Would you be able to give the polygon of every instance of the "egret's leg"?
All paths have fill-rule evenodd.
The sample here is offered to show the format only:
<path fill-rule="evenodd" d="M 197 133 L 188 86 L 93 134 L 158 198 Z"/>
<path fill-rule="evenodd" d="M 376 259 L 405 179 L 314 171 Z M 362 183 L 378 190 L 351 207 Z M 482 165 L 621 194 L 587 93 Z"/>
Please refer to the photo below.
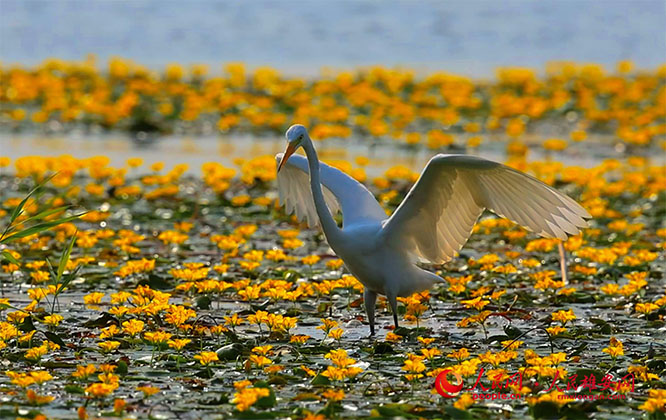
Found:
<path fill-rule="evenodd" d="M 394 322 L 394 323 L 396 330 L 399 326 L 398 322 L 397 305 L 397 296 L 387 295 L 387 298 L 389 302 L 392 311 Z"/>
<path fill-rule="evenodd" d="M 558 247 L 560 258 L 561 277 L 564 284 L 564 285 L 568 285 L 567 266 L 566 252 L 562 241 L 558 241 Z"/>
<path fill-rule="evenodd" d="M 364 303 L 367 316 L 370 327 L 370 334 L 371 336 L 375 334 L 375 307 L 377 296 L 377 294 L 365 287 L 364 292 Z"/>

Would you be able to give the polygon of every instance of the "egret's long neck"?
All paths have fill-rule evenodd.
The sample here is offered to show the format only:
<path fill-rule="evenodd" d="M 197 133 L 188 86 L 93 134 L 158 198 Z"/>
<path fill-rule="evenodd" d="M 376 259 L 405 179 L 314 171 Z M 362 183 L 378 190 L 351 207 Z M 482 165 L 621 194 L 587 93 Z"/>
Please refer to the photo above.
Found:
<path fill-rule="evenodd" d="M 303 143 L 308 162 L 311 188 L 316 209 L 322 228 L 329 244 L 332 245 L 331 241 L 335 242 L 340 234 L 340 230 L 330 212 L 324 198 L 320 181 L 320 167 L 317 154 L 310 140 Z"/>

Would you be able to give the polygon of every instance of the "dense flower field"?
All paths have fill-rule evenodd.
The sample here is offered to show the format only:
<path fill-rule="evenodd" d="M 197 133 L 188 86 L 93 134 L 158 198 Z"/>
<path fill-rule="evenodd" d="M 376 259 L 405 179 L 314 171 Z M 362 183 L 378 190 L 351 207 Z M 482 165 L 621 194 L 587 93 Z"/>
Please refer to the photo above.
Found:
<path fill-rule="evenodd" d="M 566 141 L 584 142 L 589 132 L 614 135 L 625 145 L 643 147 L 662 141 L 666 130 L 666 65 L 654 70 L 635 70 L 631 61 L 619 62 L 616 69 L 609 71 L 597 64 L 550 63 L 543 73 L 521 67 L 498 69 L 496 81 L 480 81 L 441 72 L 422 75 L 410 71 L 376 67 L 354 72 L 325 71 L 317 78 L 282 77 L 276 69 L 264 67 L 248 71 L 242 63 L 230 63 L 221 71 L 211 71 L 206 65 L 194 65 L 187 69 L 172 63 L 161 73 L 121 58 L 110 59 L 106 69 L 100 70 L 93 55 L 83 62 L 66 62 L 52 58 L 34 67 L 4 64 L 0 69 L 0 122 L 14 129 L 37 129 L 51 132 L 84 127 L 88 129 L 118 129 L 138 133 L 281 132 L 294 121 L 310 126 L 313 138 L 362 136 L 373 141 L 389 139 L 410 145 L 423 144 L 435 150 L 454 142 L 454 135 L 460 135 L 472 147 L 501 133 L 516 139 L 539 129 L 548 133 L 544 147 L 559 149 L 566 147 Z"/>
<path fill-rule="evenodd" d="M 507 221 L 485 213 L 460 256 L 444 266 L 431 266 L 446 282 L 430 291 L 400 300 L 401 328 L 394 330 L 385 300 L 379 299 L 379 334 L 371 340 L 362 310 L 362 285 L 348 273 L 317 232 L 296 224 L 276 206 L 275 160 L 268 156 L 239 161 L 235 168 L 209 162 L 195 176 L 183 165 L 170 168 L 129 158 L 123 168 L 110 167 L 106 158 L 38 157 L 0 158 L 0 241 L 33 224 L 89 211 L 77 219 L 7 242 L 0 272 L 1 417 L 94 418 L 100 416 L 175 418 L 331 418 L 342 417 L 463 418 L 552 417 L 583 418 L 663 418 L 666 395 L 666 303 L 664 271 L 666 172 L 643 157 L 604 161 L 593 168 L 569 167 L 556 161 L 526 162 L 518 152 L 509 162 L 576 198 L 594 217 L 591 227 L 565 243 L 569 281 L 562 280 L 556 241 L 536 237 Z M 108 79 L 82 67 L 54 62 L 35 70 L 3 69 L 3 99 L 29 107 L 39 105 L 43 117 L 15 118 L 18 123 L 95 119 L 104 124 L 120 125 L 136 104 L 152 103 L 163 115 L 195 122 L 210 114 L 263 96 L 260 85 L 279 98 L 237 109 L 235 123 L 270 127 L 275 110 L 296 99 L 301 82 L 281 79 L 269 72 L 256 72 L 251 94 L 237 66 L 228 79 L 183 81 L 182 71 L 172 68 L 164 81 L 123 62 L 113 62 Z M 308 116 L 295 103 L 292 112 L 328 128 L 353 118 L 355 129 L 378 134 L 376 124 L 388 124 L 390 130 L 407 128 L 386 110 L 402 105 L 384 96 L 371 105 L 367 120 L 345 112 L 355 94 L 340 95 L 341 89 L 368 89 L 364 100 L 373 95 L 369 79 L 423 100 L 418 113 L 397 112 L 426 124 L 430 98 L 425 87 L 456 93 L 437 119 L 451 116 L 450 125 L 461 124 L 469 105 L 483 114 L 485 128 L 497 117 L 513 117 L 529 110 L 537 120 L 555 111 L 553 105 L 574 101 L 586 124 L 598 124 L 601 116 L 585 105 L 585 90 L 559 90 L 525 72 L 507 72 L 498 85 L 478 86 L 443 75 L 414 84 L 406 73 L 371 71 L 360 79 L 350 76 L 310 84 L 304 97 L 321 99 Z M 637 124 L 632 132 L 653 133 L 664 127 L 651 124 L 664 97 L 663 76 L 608 76 L 591 71 L 548 76 L 567 85 L 605 85 L 610 105 L 617 94 L 624 99 L 651 91 L 654 106 L 628 117 L 619 109 L 604 111 L 603 123 Z M 368 159 L 337 165 L 367 184 L 389 213 L 400 201 L 418 175 L 405 167 L 391 167 L 381 176 L 369 180 L 363 169 Z M 436 376 L 446 368 L 462 376 L 466 388 L 453 398 L 443 398 L 433 388 Z M 52 174 L 57 174 L 25 202 L 20 216 L 13 211 L 32 188 Z M 490 392 L 515 395 L 513 400 L 479 399 Z M 507 94 L 520 110 L 493 105 Z M 331 109 L 341 108 L 339 121 L 320 120 Z M 545 85 L 554 97 L 533 102 Z M 597 399 L 575 400 L 574 394 L 590 394 Z"/>

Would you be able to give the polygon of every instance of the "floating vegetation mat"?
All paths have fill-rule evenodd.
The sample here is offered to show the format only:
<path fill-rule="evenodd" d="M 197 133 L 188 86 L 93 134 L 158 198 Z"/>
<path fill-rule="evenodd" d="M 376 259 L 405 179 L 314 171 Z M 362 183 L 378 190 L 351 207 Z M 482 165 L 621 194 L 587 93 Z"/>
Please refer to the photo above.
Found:
<path fill-rule="evenodd" d="M 654 69 L 635 69 L 631 61 L 621 61 L 612 71 L 593 63 L 552 62 L 542 71 L 522 67 L 498 68 L 494 80 L 477 80 L 444 72 L 417 74 L 413 70 L 376 67 L 337 72 L 324 71 L 316 77 L 304 78 L 281 75 L 275 68 L 263 67 L 250 70 L 242 63 L 229 63 L 222 69 L 212 69 L 204 65 L 185 66 L 173 63 L 160 72 L 116 56 L 102 67 L 92 54 L 84 61 L 47 60 L 34 66 L 0 64 L 0 123 L 9 129 L 52 132 L 117 130 L 133 133 L 141 140 L 158 133 L 194 134 L 209 133 L 282 133 L 293 121 L 307 125 L 315 139 L 356 137 L 372 142 L 389 140 L 413 146 L 420 145 L 435 149 L 463 142 L 472 148 L 503 133 L 514 139 L 541 129 L 554 138 L 545 147 L 559 149 L 566 147 L 565 137 L 575 142 L 585 141 L 589 135 L 612 135 L 621 147 L 641 148 L 663 143 L 666 132 L 666 64 Z"/>
<path fill-rule="evenodd" d="M 556 162 L 511 162 L 580 201 L 594 217 L 590 228 L 565 243 L 569 280 L 562 279 L 557 241 L 538 238 L 506 220 L 485 213 L 458 257 L 446 265 L 428 267 L 446 280 L 431 291 L 401 299 L 398 310 L 401 327 L 394 330 L 385 299 L 378 300 L 378 334 L 371 339 L 362 306 L 362 285 L 345 271 L 342 261 L 332 254 L 319 231 L 307 229 L 286 216 L 275 203 L 275 162 L 272 157 L 249 158 L 232 169 L 215 163 L 204 165 L 201 177 L 187 174 L 185 167 L 144 166 L 139 159 L 129 159 L 125 168 L 111 168 L 104 157 L 89 159 L 27 157 L 14 162 L 0 158 L 0 228 L 12 227 L 3 235 L 0 312 L 0 418 L 87 418 L 106 417 L 153 418 L 495 418 L 663 418 L 666 389 L 666 305 L 664 269 L 666 179 L 664 170 L 639 157 L 606 161 L 590 169 L 568 167 Z M 404 167 L 389 168 L 383 176 L 368 181 L 357 168 L 345 169 L 363 179 L 389 213 L 398 204 L 417 175 Z M 46 228 L 49 221 L 85 212 L 83 216 Z M 23 199 L 38 182 L 58 172 L 23 203 Z"/>

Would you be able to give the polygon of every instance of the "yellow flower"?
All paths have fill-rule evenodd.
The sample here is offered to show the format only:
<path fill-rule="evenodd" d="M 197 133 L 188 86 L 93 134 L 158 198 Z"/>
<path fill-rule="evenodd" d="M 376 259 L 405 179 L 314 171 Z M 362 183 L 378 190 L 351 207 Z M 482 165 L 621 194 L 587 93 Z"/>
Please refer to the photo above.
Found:
<path fill-rule="evenodd" d="M 421 352 L 425 358 L 431 360 L 435 357 L 441 354 L 441 353 L 442 352 L 437 349 L 433 348 L 429 349 L 425 348 L 420 350 L 422 351 Z"/>
<path fill-rule="evenodd" d="M 37 271 L 30 273 L 30 277 L 37 283 L 41 283 L 49 280 L 50 279 L 50 275 L 48 272 L 44 271 Z"/>
<path fill-rule="evenodd" d="M 93 374 L 96 370 L 95 366 L 91 364 L 86 365 L 88 366 L 77 366 L 76 371 L 71 375 L 74 377 L 78 379 L 84 379 Z"/>
<path fill-rule="evenodd" d="M 248 271 L 252 271 L 259 267 L 261 265 L 259 262 L 245 261 L 240 261 L 239 264 L 241 268 Z"/>
<path fill-rule="evenodd" d="M 132 319 L 122 323 L 123 332 L 128 334 L 133 337 L 142 331 L 144 327 L 144 322 L 140 320 Z"/>
<path fill-rule="evenodd" d="M 267 366 L 264 368 L 264 372 L 273 375 L 284 370 L 284 366 L 280 365 L 275 365 L 271 366 Z"/>
<path fill-rule="evenodd" d="M 251 201 L 251 197 L 248 195 L 238 195 L 240 196 L 236 196 L 231 199 L 231 204 L 238 207 L 243 206 L 247 204 Z"/>
<path fill-rule="evenodd" d="M 623 343 L 614 337 L 610 337 L 610 343 L 609 347 L 602 349 L 602 352 L 609 354 L 614 360 L 616 357 L 624 355 Z"/>
<path fill-rule="evenodd" d="M 55 397 L 53 396 L 43 396 L 38 394 L 33 390 L 29 389 L 26 393 L 26 399 L 27 399 L 29 403 L 36 405 L 41 405 L 49 403 L 55 399 Z"/>
<path fill-rule="evenodd" d="M 467 308 L 473 308 L 480 311 L 481 310 L 487 305 L 491 302 L 487 300 L 482 300 L 481 296 L 477 297 L 477 298 L 469 300 L 465 300 L 461 301 Z"/>
<path fill-rule="evenodd" d="M 229 325 L 233 327 L 237 326 L 243 323 L 245 321 L 240 317 L 239 317 L 237 313 L 235 313 L 231 316 L 226 316 L 224 317 L 225 323 L 225 325 Z"/>
<path fill-rule="evenodd" d="M 91 396 L 98 397 L 103 397 L 107 396 L 113 392 L 118 388 L 118 383 L 113 384 L 99 383 L 94 383 L 85 388 L 85 393 Z"/>
<path fill-rule="evenodd" d="M 417 339 L 423 346 L 427 346 L 433 343 L 436 340 L 433 338 L 426 338 L 419 336 L 418 335 Z"/>
<path fill-rule="evenodd" d="M 148 397 L 153 395 L 159 392 L 161 390 L 157 387 L 153 386 L 140 386 L 136 387 L 136 390 L 140 391 L 143 393 L 144 397 Z"/>
<path fill-rule="evenodd" d="M 120 345 L 122 343 L 115 341 L 107 341 L 99 343 L 98 342 L 98 346 L 106 353 L 116 350 Z"/>
<path fill-rule="evenodd" d="M 86 295 L 84 297 L 84 303 L 87 305 L 93 305 L 100 304 L 101 300 L 104 296 L 106 294 L 99 292 L 93 292 Z"/>
<path fill-rule="evenodd" d="M 116 370 L 117 366 L 112 364 L 102 364 L 99 366 L 99 370 L 105 373 L 112 373 Z"/>
<path fill-rule="evenodd" d="M 456 359 L 456 360 L 460 361 L 466 359 L 470 356 L 470 354 L 467 348 L 462 348 L 460 349 L 455 351 L 451 353 L 447 354 L 447 357 Z"/>
<path fill-rule="evenodd" d="M 339 341 L 344 331 L 343 330 L 339 328 L 335 328 L 330 331 L 329 330 L 328 337 L 332 338 Z"/>
<path fill-rule="evenodd" d="M 600 288 L 603 293 L 610 295 L 614 295 L 618 293 L 619 289 L 619 285 L 618 285 L 614 283 L 610 283 L 605 285 Z"/>
<path fill-rule="evenodd" d="M 409 373 L 409 375 L 407 379 L 411 381 L 423 376 L 421 373 L 425 371 L 426 367 L 423 362 L 423 357 L 412 354 L 408 354 L 408 359 L 405 360 L 403 365 L 401 369 Z"/>
<path fill-rule="evenodd" d="M 257 367 L 261 367 L 272 364 L 274 362 L 273 361 L 266 357 L 262 355 L 252 354 L 248 359 L 251 364 L 257 366 Z"/>
<path fill-rule="evenodd" d="M 326 263 L 326 267 L 333 270 L 339 269 L 344 263 L 341 259 L 331 259 L 333 260 L 328 260 Z"/>
<path fill-rule="evenodd" d="M 219 360 L 218 356 L 216 352 L 206 351 L 204 351 L 194 356 L 194 359 L 199 361 L 202 365 L 206 366 L 213 362 L 217 361 Z"/>
<path fill-rule="evenodd" d="M 316 414 L 306 411 L 304 411 L 305 417 L 303 417 L 303 420 L 326 420 L 326 417 L 322 414 Z"/>
<path fill-rule="evenodd" d="M 666 390 L 662 389 L 651 389 L 649 391 L 648 398 L 644 404 L 639 407 L 642 410 L 652 413 L 659 411 L 664 411 L 666 404 Z"/>
<path fill-rule="evenodd" d="M 127 404 L 125 400 L 118 398 L 117 397 L 114 401 L 114 407 L 113 411 L 117 414 L 121 414 L 124 411 Z"/>
<path fill-rule="evenodd" d="M 587 137 L 587 133 L 585 131 L 581 130 L 575 130 L 577 131 L 572 131 L 570 134 L 571 139 L 576 142 L 584 141 Z"/>
<path fill-rule="evenodd" d="M 136 168 L 142 165 L 143 163 L 143 159 L 135 157 L 136 158 L 131 158 L 127 159 L 126 164 L 131 167 L 134 168 Z"/>
<path fill-rule="evenodd" d="M 270 354 L 273 347 L 272 345 L 266 345 L 264 346 L 259 346 L 253 347 L 251 351 L 256 354 L 265 355 Z"/>
<path fill-rule="evenodd" d="M 306 342 L 311 337 L 307 335 L 292 335 L 290 338 L 290 343 L 302 344 Z"/>
<path fill-rule="evenodd" d="M 161 171 L 164 167 L 164 162 L 154 162 L 150 167 L 151 170 L 155 172 L 157 172 Z"/>
<path fill-rule="evenodd" d="M 32 331 L 28 333 L 26 333 L 22 336 L 19 338 L 19 342 L 22 343 L 29 342 L 33 337 L 37 331 L 35 330 Z"/>
<path fill-rule="evenodd" d="M 167 343 L 169 347 L 179 351 L 183 349 L 186 345 L 190 343 L 192 341 L 189 339 L 176 339 L 172 340 L 168 340 Z"/>
<path fill-rule="evenodd" d="M 659 309 L 659 306 L 655 304 L 649 302 L 647 303 L 640 303 L 636 304 L 635 308 L 636 312 L 647 314 Z"/>
<path fill-rule="evenodd" d="M 347 367 L 357 362 L 353 359 L 349 358 L 346 350 L 342 349 L 338 349 L 336 350 L 332 350 L 326 354 L 324 357 L 331 360 L 336 366 L 341 367 Z"/>
<path fill-rule="evenodd" d="M 517 272 L 517 271 L 516 267 L 511 264 L 505 264 L 507 265 L 498 266 L 493 268 L 492 271 L 495 272 L 503 274 L 509 274 Z"/>
<path fill-rule="evenodd" d="M 148 332 L 144 333 L 144 338 L 151 343 L 155 345 L 160 345 L 166 343 L 170 339 L 172 335 L 171 333 L 167 333 L 163 331 L 155 331 L 153 332 Z"/>
<path fill-rule="evenodd" d="M 306 265 L 310 265 L 310 266 L 315 264 L 320 261 L 320 257 L 315 255 L 311 255 L 309 256 L 303 257 L 301 260 L 302 263 Z"/>
<path fill-rule="evenodd" d="M 398 342 L 402 341 L 403 337 L 399 335 L 392 332 L 388 332 L 386 335 L 385 340 L 389 342 Z"/>
<path fill-rule="evenodd" d="M 169 230 L 170 231 L 165 231 L 161 233 L 157 238 L 165 244 L 182 244 L 189 237 L 185 234 L 177 231 L 173 231 Z"/>
<path fill-rule="evenodd" d="M 601 351 L 608 354 L 615 359 L 616 357 L 624 355 L 624 351 L 622 347 L 611 347 L 613 346 L 605 348 Z"/>
<path fill-rule="evenodd" d="M 338 322 L 334 320 L 323 318 L 321 320 L 323 324 L 323 325 L 318 326 L 317 329 L 323 330 L 326 334 L 328 334 L 330 330 L 337 326 Z"/>
<path fill-rule="evenodd" d="M 30 372 L 30 376 L 36 384 L 41 384 L 50 380 L 53 379 L 52 375 L 49 373 L 45 371 L 32 371 L 34 372 Z"/>
<path fill-rule="evenodd" d="M 565 140 L 559 139 L 550 139 L 543 142 L 542 147 L 547 150 L 557 151 L 561 151 L 565 149 L 567 147 L 567 143 Z"/>
<path fill-rule="evenodd" d="M 577 318 L 572 309 L 568 309 L 570 310 L 562 310 L 552 313 L 551 316 L 552 320 L 560 322 L 564 325 L 569 321 L 575 320 Z"/>
<path fill-rule="evenodd" d="M 300 247 L 304 245 L 303 241 L 300 240 L 296 238 L 292 238 L 294 239 L 285 239 L 283 243 L 283 247 L 286 249 L 295 249 Z"/>
<path fill-rule="evenodd" d="M 546 328 L 547 332 L 551 335 L 556 336 L 561 334 L 567 331 L 567 329 L 563 327 L 559 326 L 553 326 L 555 327 L 550 327 Z"/>
<path fill-rule="evenodd" d="M 44 318 L 43 322 L 47 325 L 57 326 L 64 318 L 61 315 L 57 314 L 52 314 L 54 315 L 49 315 Z"/>
<path fill-rule="evenodd" d="M 47 354 L 48 350 L 48 346 L 45 341 L 41 346 L 30 348 L 25 354 L 25 358 L 31 360 L 35 361 L 39 360 L 43 356 Z"/>
<path fill-rule="evenodd" d="M 345 398 L 345 393 L 343 390 L 339 389 L 340 390 L 332 389 L 328 389 L 321 395 L 325 398 L 332 401 L 340 401 Z"/>
<path fill-rule="evenodd" d="M 111 294 L 111 303 L 115 305 L 121 304 L 126 302 L 132 295 L 129 293 L 125 291 L 119 291 L 119 292 Z"/>
<path fill-rule="evenodd" d="M 259 398 L 270 396 L 270 390 L 266 388 L 253 388 L 245 387 L 240 390 L 234 394 L 234 399 L 233 397 L 232 403 L 236 404 L 237 411 L 245 411 L 255 403 Z"/>
<path fill-rule="evenodd" d="M 455 408 L 459 409 L 460 410 L 465 410 L 470 406 L 474 404 L 474 400 L 469 393 L 463 393 L 465 394 L 461 394 L 457 401 L 453 404 Z"/>
<path fill-rule="evenodd" d="M 168 323 L 175 326 L 179 326 L 183 324 L 189 320 L 196 317 L 196 312 L 193 310 L 180 305 L 171 305 L 168 309 L 166 314 L 164 320 Z"/>
<path fill-rule="evenodd" d="M 33 377 L 27 374 L 23 373 L 19 373 L 12 371 L 6 371 L 5 373 L 10 379 L 12 383 L 23 388 L 25 388 L 35 383 L 35 381 Z"/>

